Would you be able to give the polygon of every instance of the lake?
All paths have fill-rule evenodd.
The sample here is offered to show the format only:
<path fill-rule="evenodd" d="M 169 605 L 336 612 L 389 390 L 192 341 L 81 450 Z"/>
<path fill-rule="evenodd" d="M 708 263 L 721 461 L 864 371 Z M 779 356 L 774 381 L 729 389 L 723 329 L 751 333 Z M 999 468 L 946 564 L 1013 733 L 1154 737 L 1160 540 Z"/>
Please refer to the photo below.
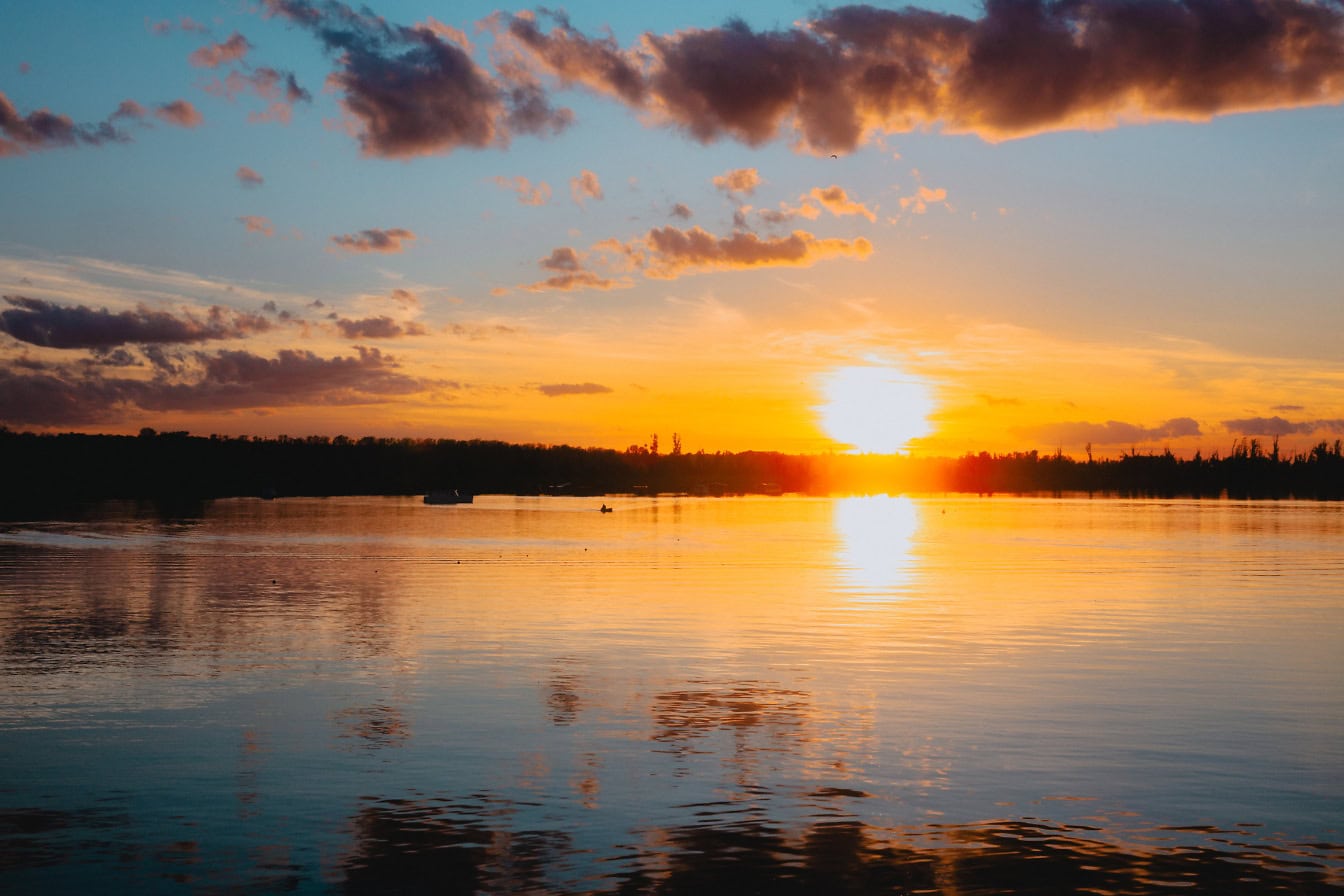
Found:
<path fill-rule="evenodd" d="M 483 496 L 467 506 L 428 506 L 413 498 L 222 500 L 176 516 L 129 504 L 100 505 L 76 522 L 0 522 L 0 891 L 11 893 L 905 893 L 952 894 L 1344 893 L 1344 505 L 1333 503 L 945 497 L 576 498 Z"/>

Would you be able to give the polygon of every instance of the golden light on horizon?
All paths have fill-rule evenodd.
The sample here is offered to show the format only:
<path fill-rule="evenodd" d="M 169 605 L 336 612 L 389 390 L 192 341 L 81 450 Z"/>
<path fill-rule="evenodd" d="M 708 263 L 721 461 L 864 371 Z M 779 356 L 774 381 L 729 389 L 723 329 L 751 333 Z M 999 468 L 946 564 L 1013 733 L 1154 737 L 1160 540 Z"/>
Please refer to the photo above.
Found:
<path fill-rule="evenodd" d="M 855 452 L 888 454 L 907 449 L 910 441 L 928 434 L 932 430 L 928 420 L 935 408 L 932 389 L 926 381 L 893 364 L 849 366 L 838 368 L 824 375 L 821 382 L 823 403 L 816 408 L 821 426 L 827 435 Z"/>

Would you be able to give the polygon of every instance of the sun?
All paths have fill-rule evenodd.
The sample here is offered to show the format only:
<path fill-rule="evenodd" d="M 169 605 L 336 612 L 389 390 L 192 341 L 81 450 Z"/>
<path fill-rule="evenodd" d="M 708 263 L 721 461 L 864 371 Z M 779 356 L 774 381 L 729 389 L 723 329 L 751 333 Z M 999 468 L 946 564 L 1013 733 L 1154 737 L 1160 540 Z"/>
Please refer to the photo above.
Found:
<path fill-rule="evenodd" d="M 906 449 L 910 441 L 931 432 L 928 418 L 935 406 L 931 388 L 926 382 L 893 365 L 838 367 L 824 375 L 820 385 L 824 401 L 816 408 L 822 429 L 835 441 L 845 445 L 853 452 L 890 454 Z"/>

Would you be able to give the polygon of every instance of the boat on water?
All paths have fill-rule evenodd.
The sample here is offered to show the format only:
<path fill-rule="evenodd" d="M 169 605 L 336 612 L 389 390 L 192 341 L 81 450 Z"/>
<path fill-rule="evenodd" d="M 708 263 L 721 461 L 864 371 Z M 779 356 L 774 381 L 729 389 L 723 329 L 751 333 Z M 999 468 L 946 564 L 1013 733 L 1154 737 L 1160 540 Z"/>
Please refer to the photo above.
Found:
<path fill-rule="evenodd" d="M 473 502 L 474 494 L 462 492 L 456 489 L 439 489 L 429 491 L 424 498 L 424 503 L 434 505 L 469 504 Z"/>

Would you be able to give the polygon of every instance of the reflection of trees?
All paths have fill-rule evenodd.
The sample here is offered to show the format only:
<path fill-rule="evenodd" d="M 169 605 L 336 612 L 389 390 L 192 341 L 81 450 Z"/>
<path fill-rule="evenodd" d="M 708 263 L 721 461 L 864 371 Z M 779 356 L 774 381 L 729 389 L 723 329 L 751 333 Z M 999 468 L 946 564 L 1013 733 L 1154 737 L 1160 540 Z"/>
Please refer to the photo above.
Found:
<path fill-rule="evenodd" d="M 716 731 L 732 731 L 739 751 L 747 748 L 753 735 L 760 734 L 771 739 L 798 736 L 811 710 L 809 696 L 804 692 L 784 689 L 758 682 L 747 681 L 717 685 L 707 682 L 690 682 L 706 686 L 667 692 L 654 696 L 652 711 L 655 728 L 654 740 L 672 745 L 678 754 L 692 751 L 694 740 L 705 737 Z"/>
<path fill-rule="evenodd" d="M 561 727 L 571 725 L 576 721 L 582 702 L 579 693 L 580 680 L 578 674 L 565 666 L 576 666 L 579 662 L 573 658 L 558 659 L 556 668 L 552 671 L 546 699 L 549 716 L 552 724 Z"/>
<path fill-rule="evenodd" d="M 334 714 L 333 719 L 339 729 L 338 737 L 344 739 L 357 739 L 362 746 L 372 749 L 402 746 L 410 737 L 410 728 L 398 707 L 379 703 L 367 706 L 346 708 Z"/>
<path fill-rule="evenodd" d="M 358 842 L 343 866 L 345 892 L 446 893 L 569 892 L 703 896 L 746 893 L 793 894 L 925 893 L 934 896 L 1051 896 L 1062 893 L 1097 892 L 1146 896 L 1183 888 L 1192 893 L 1337 895 L 1341 881 L 1316 852 L 1236 842 L 1232 831 L 1158 829 L 1140 845 L 1119 844 L 1099 828 L 1022 819 L 883 831 L 855 820 L 815 821 L 795 833 L 770 819 L 716 817 L 694 825 L 645 830 L 645 854 L 598 861 L 602 877 L 561 885 L 590 852 L 561 830 L 508 831 L 499 826 L 498 817 L 506 808 L 492 803 L 455 804 L 392 801 L 363 809 L 353 822 Z M 1313 850 L 1328 850 L 1337 869 L 1342 848 L 1318 844 Z"/>

